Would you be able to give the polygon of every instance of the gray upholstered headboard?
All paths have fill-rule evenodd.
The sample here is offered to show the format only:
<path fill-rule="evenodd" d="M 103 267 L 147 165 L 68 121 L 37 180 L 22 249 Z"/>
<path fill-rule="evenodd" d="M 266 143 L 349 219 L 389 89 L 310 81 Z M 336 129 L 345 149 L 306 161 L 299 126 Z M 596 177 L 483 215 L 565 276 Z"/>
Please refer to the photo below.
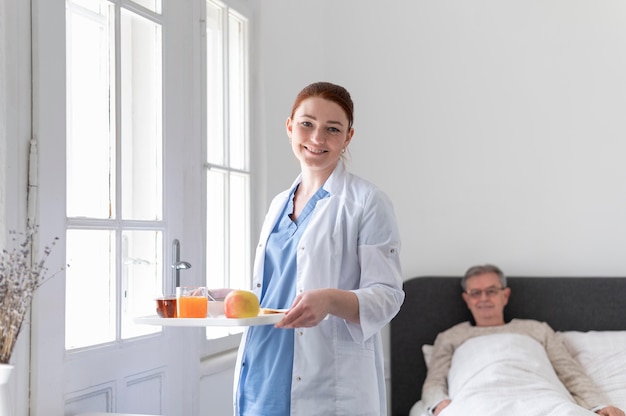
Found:
<path fill-rule="evenodd" d="M 391 323 L 391 386 L 392 416 L 407 416 L 413 404 L 421 398 L 421 388 L 426 375 L 426 369 L 421 350 L 422 344 L 432 344 L 438 333 L 459 322 L 470 320 L 471 316 L 461 297 L 460 277 L 416 277 L 404 282 L 406 297 L 401 310 Z M 505 319 L 520 318 L 534 319 L 547 322 L 557 331 L 626 330 L 626 278 L 588 277 L 508 277 L 508 285 L 512 291 L 510 300 L 505 310 Z"/>

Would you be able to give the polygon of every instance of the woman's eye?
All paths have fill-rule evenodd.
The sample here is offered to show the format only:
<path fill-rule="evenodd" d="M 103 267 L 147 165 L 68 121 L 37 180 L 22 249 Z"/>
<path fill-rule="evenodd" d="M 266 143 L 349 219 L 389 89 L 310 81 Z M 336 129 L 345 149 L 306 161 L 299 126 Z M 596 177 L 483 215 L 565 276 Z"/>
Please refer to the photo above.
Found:
<path fill-rule="evenodd" d="M 312 123 L 308 121 L 305 121 L 301 122 L 301 124 L 303 127 L 311 127 L 312 125 Z"/>
<path fill-rule="evenodd" d="M 330 133 L 335 134 L 340 133 L 340 130 L 334 127 L 329 127 L 328 130 Z"/>

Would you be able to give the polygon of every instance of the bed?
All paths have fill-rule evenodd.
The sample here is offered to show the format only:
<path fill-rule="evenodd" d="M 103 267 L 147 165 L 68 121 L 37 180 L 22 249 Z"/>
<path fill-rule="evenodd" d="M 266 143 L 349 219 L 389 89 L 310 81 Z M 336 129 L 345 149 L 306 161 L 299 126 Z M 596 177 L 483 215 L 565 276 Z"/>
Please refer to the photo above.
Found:
<path fill-rule="evenodd" d="M 605 382 L 616 400 L 626 402 L 626 318 L 626 278 L 610 277 L 508 277 L 508 285 L 512 291 L 510 300 L 505 310 L 505 319 L 519 318 L 534 319 L 549 323 L 565 340 L 573 355 L 591 372 L 598 372 L 597 365 L 604 365 L 599 374 L 591 376 L 601 378 L 606 376 L 607 359 L 611 360 L 612 380 L 595 380 L 604 387 Z M 427 370 L 422 347 L 433 343 L 438 333 L 460 322 L 471 320 L 471 315 L 461 298 L 460 277 L 444 276 L 414 277 L 404 282 L 406 297 L 399 313 L 391 322 L 390 330 L 391 386 L 391 402 L 392 416 L 413 416 L 418 414 L 413 407 L 421 399 L 421 390 Z"/>

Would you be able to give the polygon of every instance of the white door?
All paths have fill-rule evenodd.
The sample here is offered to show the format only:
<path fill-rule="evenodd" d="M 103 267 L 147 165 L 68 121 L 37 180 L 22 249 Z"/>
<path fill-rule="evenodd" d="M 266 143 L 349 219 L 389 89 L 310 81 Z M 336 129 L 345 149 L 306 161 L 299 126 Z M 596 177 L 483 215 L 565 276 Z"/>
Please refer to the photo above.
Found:
<path fill-rule="evenodd" d="M 200 192 L 201 163 L 197 124 L 198 107 L 189 97 L 194 97 L 194 42 L 189 41 L 199 34 L 200 21 L 191 1 L 143 0 L 33 0 L 33 133 L 39 144 L 39 209 L 40 239 L 42 244 L 59 237 L 47 265 L 51 273 L 66 268 L 42 287 L 34 301 L 32 327 L 31 415 L 73 415 L 88 411 L 173 415 L 197 415 L 198 362 L 205 335 L 201 329 L 166 328 L 134 325 L 131 317 L 154 313 L 153 299 L 159 292 L 173 291 L 172 241 L 180 240 L 180 259 L 192 264 L 192 269 L 180 271 L 183 283 L 204 283 L 202 233 L 194 224 L 202 224 Z"/>

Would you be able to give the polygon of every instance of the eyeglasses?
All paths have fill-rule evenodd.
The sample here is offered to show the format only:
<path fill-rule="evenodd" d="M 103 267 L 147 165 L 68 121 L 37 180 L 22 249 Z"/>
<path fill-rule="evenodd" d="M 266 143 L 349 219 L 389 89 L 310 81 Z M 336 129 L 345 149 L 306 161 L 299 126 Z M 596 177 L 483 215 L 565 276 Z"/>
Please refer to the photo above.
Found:
<path fill-rule="evenodd" d="M 478 299 L 482 298 L 483 291 L 487 297 L 490 298 L 494 297 L 500 293 L 500 291 L 504 290 L 506 288 L 494 287 L 490 287 L 488 288 L 483 290 L 479 289 L 475 289 L 466 291 L 465 293 L 467 293 L 470 298 L 474 299 Z"/>

